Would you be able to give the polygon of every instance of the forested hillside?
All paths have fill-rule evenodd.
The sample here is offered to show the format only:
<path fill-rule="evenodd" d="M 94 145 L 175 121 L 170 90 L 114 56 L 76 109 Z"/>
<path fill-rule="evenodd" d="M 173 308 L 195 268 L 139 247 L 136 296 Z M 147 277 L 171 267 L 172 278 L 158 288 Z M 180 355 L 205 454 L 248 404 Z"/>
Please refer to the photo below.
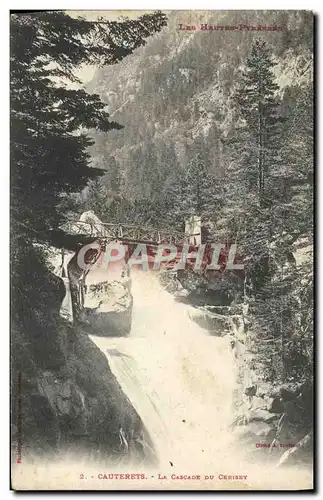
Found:
<path fill-rule="evenodd" d="M 231 420 L 246 427 L 256 412 L 253 438 L 259 440 L 259 424 L 265 428 L 262 438 L 272 443 L 280 439 L 295 444 L 295 452 L 311 442 L 313 398 L 313 103 L 313 20 L 310 11 L 267 11 L 153 12 L 114 21 L 73 17 L 62 11 L 12 14 L 11 23 L 11 199 L 12 436 L 14 464 L 31 455 L 55 457 L 71 451 L 106 464 L 122 460 L 155 463 L 155 448 L 135 405 L 110 368 L 106 353 L 127 366 L 127 356 L 114 349 L 101 351 L 92 341 L 93 322 L 84 327 L 75 313 L 71 323 L 59 313 L 69 285 L 73 312 L 86 287 L 86 272 L 64 274 L 64 254 L 73 252 L 74 265 L 81 247 L 94 239 L 107 241 L 100 231 L 92 235 L 66 229 L 87 210 L 95 221 L 136 224 L 184 232 L 185 219 L 190 215 L 201 217 L 203 243 L 235 243 L 244 269 L 238 276 L 228 270 L 206 278 L 200 273 L 155 273 L 154 306 L 148 313 L 156 324 L 170 305 L 189 305 L 201 322 L 211 308 L 217 323 L 212 331 L 190 330 L 194 348 L 186 348 L 186 332 L 194 320 L 175 322 L 169 312 L 165 329 L 157 325 L 161 343 L 182 368 L 150 390 L 158 396 L 159 389 L 178 411 L 181 390 L 168 397 L 176 378 L 180 378 L 190 353 L 202 347 L 196 368 L 198 416 L 204 414 L 204 384 L 200 370 L 207 355 L 212 366 L 215 346 L 226 345 L 227 359 L 233 360 L 229 377 L 245 380 L 235 391 L 247 404 L 247 415 L 233 415 L 230 397 L 220 376 L 206 378 L 211 400 L 220 409 L 222 402 L 214 397 L 214 386 L 231 404 L 225 421 L 231 433 Z M 138 373 L 145 373 L 140 363 L 148 360 L 149 371 L 158 366 L 158 377 L 169 374 L 168 353 L 160 366 L 152 327 L 148 351 L 140 346 L 132 354 L 135 368 L 139 351 Z M 235 27 L 243 23 L 242 29 L 212 30 L 180 30 L 180 24 L 198 26 L 202 23 Z M 129 387 L 142 398 L 140 381 L 124 370 Z M 215 444 L 222 431 L 211 410 L 208 416 Z M 96 68 L 92 81 L 82 82 L 76 77 L 84 67 Z M 59 278 L 49 264 L 49 255 L 61 258 Z M 179 427 L 193 429 L 176 411 L 175 440 Z M 134 315 L 139 330 L 151 324 L 141 315 Z M 248 30 L 246 26 L 275 26 L 280 30 Z M 159 300 L 162 279 L 166 300 L 165 310 Z M 125 277 L 132 307 L 131 273 Z M 145 295 L 138 286 L 136 295 L 146 307 Z M 111 328 L 100 325 L 102 337 L 111 335 Z M 222 337 L 220 343 L 206 343 L 213 336 Z M 187 409 L 195 402 L 185 393 Z M 198 308 L 191 298 L 194 291 L 199 298 Z M 101 297 L 93 309 L 100 315 Z M 187 455 L 185 439 L 179 445 Z M 127 326 L 130 330 L 133 317 L 129 314 Z M 221 349 L 214 358 L 221 363 Z M 167 466 L 174 464 L 167 455 Z"/>
<path fill-rule="evenodd" d="M 202 32 L 179 31 L 178 27 L 180 22 L 195 24 L 202 22 L 236 26 L 246 21 L 239 12 L 213 12 L 199 15 L 183 13 L 170 14 L 168 27 L 150 40 L 146 47 L 138 50 L 116 67 L 106 67 L 98 69 L 93 79 L 87 86 L 88 90 L 97 92 L 107 104 L 111 116 L 124 126 L 122 132 L 113 132 L 107 136 L 96 137 L 97 142 L 92 152 L 94 157 L 93 166 L 109 170 L 103 181 L 111 194 L 120 194 L 123 200 L 140 200 L 141 211 L 148 203 L 152 223 L 163 224 L 158 215 L 166 200 L 172 205 L 180 184 L 188 165 L 198 153 L 201 160 L 218 185 L 216 197 L 213 201 L 218 210 L 220 200 L 224 195 L 223 180 L 227 178 L 231 155 L 225 148 L 223 142 L 233 131 L 237 122 L 237 110 L 233 95 L 239 83 L 239 75 L 250 53 L 253 42 L 257 39 L 266 41 L 270 55 L 277 64 L 273 67 L 280 89 L 276 92 L 280 99 L 282 115 L 286 115 L 297 100 L 297 89 L 304 88 L 311 79 L 311 32 L 308 13 L 273 12 L 252 12 L 247 16 L 249 25 L 279 26 L 283 31 L 271 32 L 223 31 Z M 127 218 L 126 207 L 118 204 L 111 211 L 110 217 Z"/>
<path fill-rule="evenodd" d="M 255 363 L 264 378 L 274 384 L 292 384 L 296 397 L 303 393 L 297 418 L 308 430 L 311 417 L 310 396 L 313 358 L 312 337 L 313 319 L 312 315 L 313 185 L 313 47 L 312 16 L 310 12 L 274 11 L 228 12 L 170 13 L 168 26 L 116 67 L 102 67 L 87 86 L 89 91 L 97 92 L 107 104 L 111 116 L 125 127 L 122 131 L 113 131 L 107 136 L 96 132 L 96 144 L 91 149 L 93 166 L 107 170 L 102 179 L 92 183 L 73 201 L 73 210 L 93 209 L 104 221 L 139 222 L 160 227 L 175 226 L 183 229 L 184 218 L 188 213 L 201 215 L 210 242 L 236 241 L 245 264 L 245 285 L 230 290 L 232 301 L 246 305 L 251 350 L 255 355 Z M 282 31 L 182 31 L 178 29 L 179 23 L 198 25 L 202 22 L 211 25 L 237 25 L 243 23 L 254 26 L 278 26 Z"/>

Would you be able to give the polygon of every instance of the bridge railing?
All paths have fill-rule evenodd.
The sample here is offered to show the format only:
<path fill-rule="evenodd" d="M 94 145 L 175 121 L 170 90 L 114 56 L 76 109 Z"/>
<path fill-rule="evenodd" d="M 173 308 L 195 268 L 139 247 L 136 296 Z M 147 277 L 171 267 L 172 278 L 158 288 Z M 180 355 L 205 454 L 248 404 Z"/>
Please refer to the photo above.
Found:
<path fill-rule="evenodd" d="M 156 243 L 166 243 L 179 244 L 184 242 L 185 238 L 183 233 L 174 230 L 170 231 L 165 229 L 164 230 L 145 226 L 140 226 L 133 224 L 121 224 L 78 221 L 67 221 L 64 225 L 64 229 L 68 232 L 79 234 L 85 234 L 92 237 L 96 237 L 102 239 L 116 239 L 124 241 L 130 241 Z"/>

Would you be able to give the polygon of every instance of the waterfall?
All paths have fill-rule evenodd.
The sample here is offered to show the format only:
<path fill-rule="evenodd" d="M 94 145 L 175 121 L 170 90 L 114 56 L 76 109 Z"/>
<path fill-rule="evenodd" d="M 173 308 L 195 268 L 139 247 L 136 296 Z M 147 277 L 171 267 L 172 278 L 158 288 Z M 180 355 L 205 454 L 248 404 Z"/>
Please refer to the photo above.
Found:
<path fill-rule="evenodd" d="M 229 343 L 233 336 L 238 337 L 239 324 L 231 323 L 231 334 L 223 337 L 210 335 L 190 318 L 194 312 L 192 307 L 178 302 L 160 286 L 156 272 L 136 272 L 132 271 L 132 290 L 134 301 L 132 329 L 130 336 L 121 338 L 90 336 L 106 356 L 112 371 L 129 400 L 137 411 L 150 435 L 159 463 L 151 467 L 137 463 L 109 463 L 69 450 L 58 458 L 45 459 L 35 465 L 33 460 L 17 466 L 13 471 L 15 483 L 28 484 L 32 476 L 36 489 L 57 488 L 57 484 L 66 484 L 75 489 L 122 490 L 143 490 L 147 489 L 176 490 L 292 490 L 310 489 L 313 482 L 311 467 L 304 468 L 303 464 L 279 467 L 280 463 L 268 463 L 254 443 L 266 441 L 266 437 L 258 433 L 253 442 L 241 441 L 240 429 L 229 426 L 232 421 L 234 392 L 238 390 L 236 354 Z M 138 473 L 144 480 L 101 480 L 104 472 L 107 477 L 113 472 L 120 474 Z M 128 446 L 128 436 L 121 426 L 119 433 L 121 446 Z M 192 480 L 177 480 L 181 475 L 190 476 Z M 240 426 L 241 431 L 249 431 L 244 426 Z M 159 478 L 160 474 L 168 478 Z"/>
<path fill-rule="evenodd" d="M 190 319 L 189 314 L 192 307 L 175 301 L 174 297 L 163 289 L 159 283 L 157 273 L 152 272 L 132 271 L 132 292 L 134 300 L 131 336 L 124 338 L 90 337 L 108 358 L 111 369 L 131 402 L 138 412 L 152 439 L 162 470 L 174 467 L 183 471 L 191 470 L 196 472 L 196 463 L 203 471 L 208 466 L 213 466 L 217 459 L 222 463 L 226 456 L 232 456 L 230 450 L 233 440 L 230 424 L 232 419 L 232 401 L 236 380 L 235 361 L 229 341 L 225 338 L 211 336 Z"/>

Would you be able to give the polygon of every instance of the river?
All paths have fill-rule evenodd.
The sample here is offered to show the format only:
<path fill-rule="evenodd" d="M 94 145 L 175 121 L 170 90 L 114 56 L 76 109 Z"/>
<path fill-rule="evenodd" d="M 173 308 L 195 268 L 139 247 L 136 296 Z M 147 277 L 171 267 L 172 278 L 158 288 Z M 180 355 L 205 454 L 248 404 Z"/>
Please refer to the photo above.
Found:
<path fill-rule="evenodd" d="M 200 470 L 213 470 L 217 457 L 222 463 L 226 456 L 232 462 L 232 453 L 235 448 L 230 424 L 232 419 L 232 400 L 236 377 L 234 359 L 229 342 L 226 338 L 212 336 L 190 319 L 189 314 L 192 306 L 176 302 L 173 296 L 161 287 L 156 273 L 132 271 L 132 292 L 134 300 L 132 328 L 129 338 L 90 337 L 107 357 L 112 371 L 129 399 L 138 412 L 152 439 L 159 461 L 159 465 L 162 470 L 176 470 L 196 472 L 196 463 Z"/>
<path fill-rule="evenodd" d="M 253 445 L 242 446 L 236 433 L 231 426 L 233 411 L 233 393 L 236 386 L 236 369 L 234 356 L 227 338 L 212 336 L 190 319 L 193 307 L 176 301 L 172 295 L 164 290 L 159 283 L 157 273 L 132 272 L 132 290 L 134 302 L 131 336 L 120 338 L 90 336 L 95 343 L 107 357 L 110 367 L 123 390 L 137 411 L 149 433 L 159 462 L 158 466 L 144 467 L 140 464 L 111 466 L 108 462 L 94 463 L 85 456 L 75 455 L 71 449 L 65 456 L 39 462 L 36 467 L 34 461 L 13 468 L 13 477 L 15 484 L 28 484 L 31 477 L 35 489 L 57 489 L 58 485 L 64 485 L 67 489 L 92 490 L 136 489 L 143 490 L 187 490 L 292 490 L 311 489 L 313 480 L 311 469 L 300 464 L 290 467 L 276 467 L 277 460 L 272 463 L 264 462 Z M 125 474 L 131 472 L 143 476 L 142 480 L 106 480 L 110 473 Z M 183 474 L 187 479 L 178 479 Z"/>

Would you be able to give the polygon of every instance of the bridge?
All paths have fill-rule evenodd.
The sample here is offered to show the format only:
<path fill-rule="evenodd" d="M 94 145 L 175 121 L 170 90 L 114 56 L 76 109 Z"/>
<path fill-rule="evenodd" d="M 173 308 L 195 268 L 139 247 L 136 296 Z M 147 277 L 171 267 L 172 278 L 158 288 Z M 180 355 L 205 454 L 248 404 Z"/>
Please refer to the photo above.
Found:
<path fill-rule="evenodd" d="M 183 246 L 187 245 L 184 257 L 184 266 L 180 269 L 195 269 L 196 257 L 201 241 L 200 219 L 195 217 L 187 220 L 185 230 L 181 232 L 174 230 L 156 228 L 143 225 L 112 223 L 101 222 L 99 218 L 92 212 L 84 212 L 78 220 L 67 220 L 62 228 L 67 232 L 74 235 L 80 235 L 80 243 L 85 237 L 93 239 L 97 246 L 89 247 L 82 256 L 85 267 L 80 267 L 78 257 L 85 247 L 81 245 L 76 249 L 72 257 L 62 255 L 62 276 L 66 281 L 65 285 L 68 289 L 68 293 L 71 299 L 70 304 L 73 309 L 72 317 L 77 317 L 84 308 L 85 284 L 88 273 L 97 262 L 103 262 L 109 243 L 116 243 L 126 247 L 124 255 L 119 261 L 122 266 L 129 261 L 130 257 L 137 259 L 132 254 L 139 244 L 144 245 L 149 269 L 154 268 L 158 245 L 162 244 L 175 246 L 177 250 L 170 260 L 164 259 L 161 268 L 172 269 L 183 259 Z M 208 280 L 209 276 L 215 273 L 222 274 L 226 267 L 230 246 L 222 250 L 218 257 L 219 269 L 214 271 L 207 269 L 212 261 L 212 250 L 210 245 L 203 245 L 203 254 L 199 258 L 203 276 Z M 120 265 L 115 262 L 109 262 L 109 266 Z M 169 256 L 166 251 L 165 257 Z"/>
<path fill-rule="evenodd" d="M 69 259 L 63 267 L 65 268 L 64 274 L 68 283 L 70 297 L 73 310 L 73 317 L 78 316 L 84 307 L 85 281 L 88 274 L 91 268 L 104 254 L 108 243 L 117 242 L 127 247 L 127 254 L 125 258 L 127 262 L 130 255 L 138 244 L 142 244 L 146 245 L 149 263 L 152 264 L 159 244 L 170 244 L 175 246 L 179 249 L 186 243 L 192 244 L 189 235 L 173 229 L 163 229 L 145 226 L 147 225 L 102 222 L 91 210 L 83 213 L 78 220 L 72 219 L 67 219 L 61 228 L 67 233 L 80 236 L 80 242 L 86 237 L 92 239 L 99 244 L 101 248 L 97 249 L 89 249 L 84 256 L 84 261 L 87 266 L 86 269 L 81 269 L 78 264 L 77 257 L 82 247 L 75 249 L 75 253 L 73 257 Z M 181 250 L 178 251 L 177 262 L 181 255 Z M 66 260 L 63 254 L 63 262 Z M 194 244 L 198 243 L 194 239 Z"/>
<path fill-rule="evenodd" d="M 142 225 L 114 223 L 107 223 L 96 220 L 80 220 L 76 221 L 72 220 L 68 220 L 63 226 L 65 231 L 71 233 L 89 236 L 107 242 L 117 240 L 126 243 L 144 243 L 148 245 L 157 245 L 163 243 L 167 243 L 177 245 L 182 245 L 188 243 L 195 245 L 198 243 L 197 239 L 193 240 L 192 235 L 187 232 L 182 232 L 171 229 L 161 229 Z"/>
<path fill-rule="evenodd" d="M 163 229 L 140 225 L 102 222 L 91 210 L 83 213 L 79 220 L 67 220 L 62 228 L 67 232 L 76 235 L 85 236 L 99 243 L 99 247 L 89 248 L 84 255 L 84 261 L 86 265 L 93 265 L 105 252 L 109 243 L 115 242 L 125 246 L 125 258 L 127 262 L 138 244 L 144 245 L 144 251 L 147 255 L 149 265 L 154 264 L 158 245 L 162 244 L 167 245 L 171 245 L 177 249 L 177 254 L 172 250 L 172 257 L 167 263 L 167 259 L 163 258 L 163 267 L 173 268 L 175 264 L 179 263 L 182 259 L 183 254 L 189 267 L 195 266 L 197 252 L 201 250 L 203 254 L 198 256 L 198 260 L 201 260 L 201 266 L 204 272 L 212 261 L 213 248 L 211 244 L 201 245 L 201 218 L 196 216 L 189 217 L 185 222 L 185 231 L 181 232 L 173 229 Z M 227 261 L 231 245 L 227 243 L 222 249 L 218 256 L 218 264 L 224 269 Z M 170 250 L 164 250 L 163 257 L 169 255 Z M 77 261 L 77 255 L 80 251 L 80 247 L 76 252 L 75 256 Z"/>

